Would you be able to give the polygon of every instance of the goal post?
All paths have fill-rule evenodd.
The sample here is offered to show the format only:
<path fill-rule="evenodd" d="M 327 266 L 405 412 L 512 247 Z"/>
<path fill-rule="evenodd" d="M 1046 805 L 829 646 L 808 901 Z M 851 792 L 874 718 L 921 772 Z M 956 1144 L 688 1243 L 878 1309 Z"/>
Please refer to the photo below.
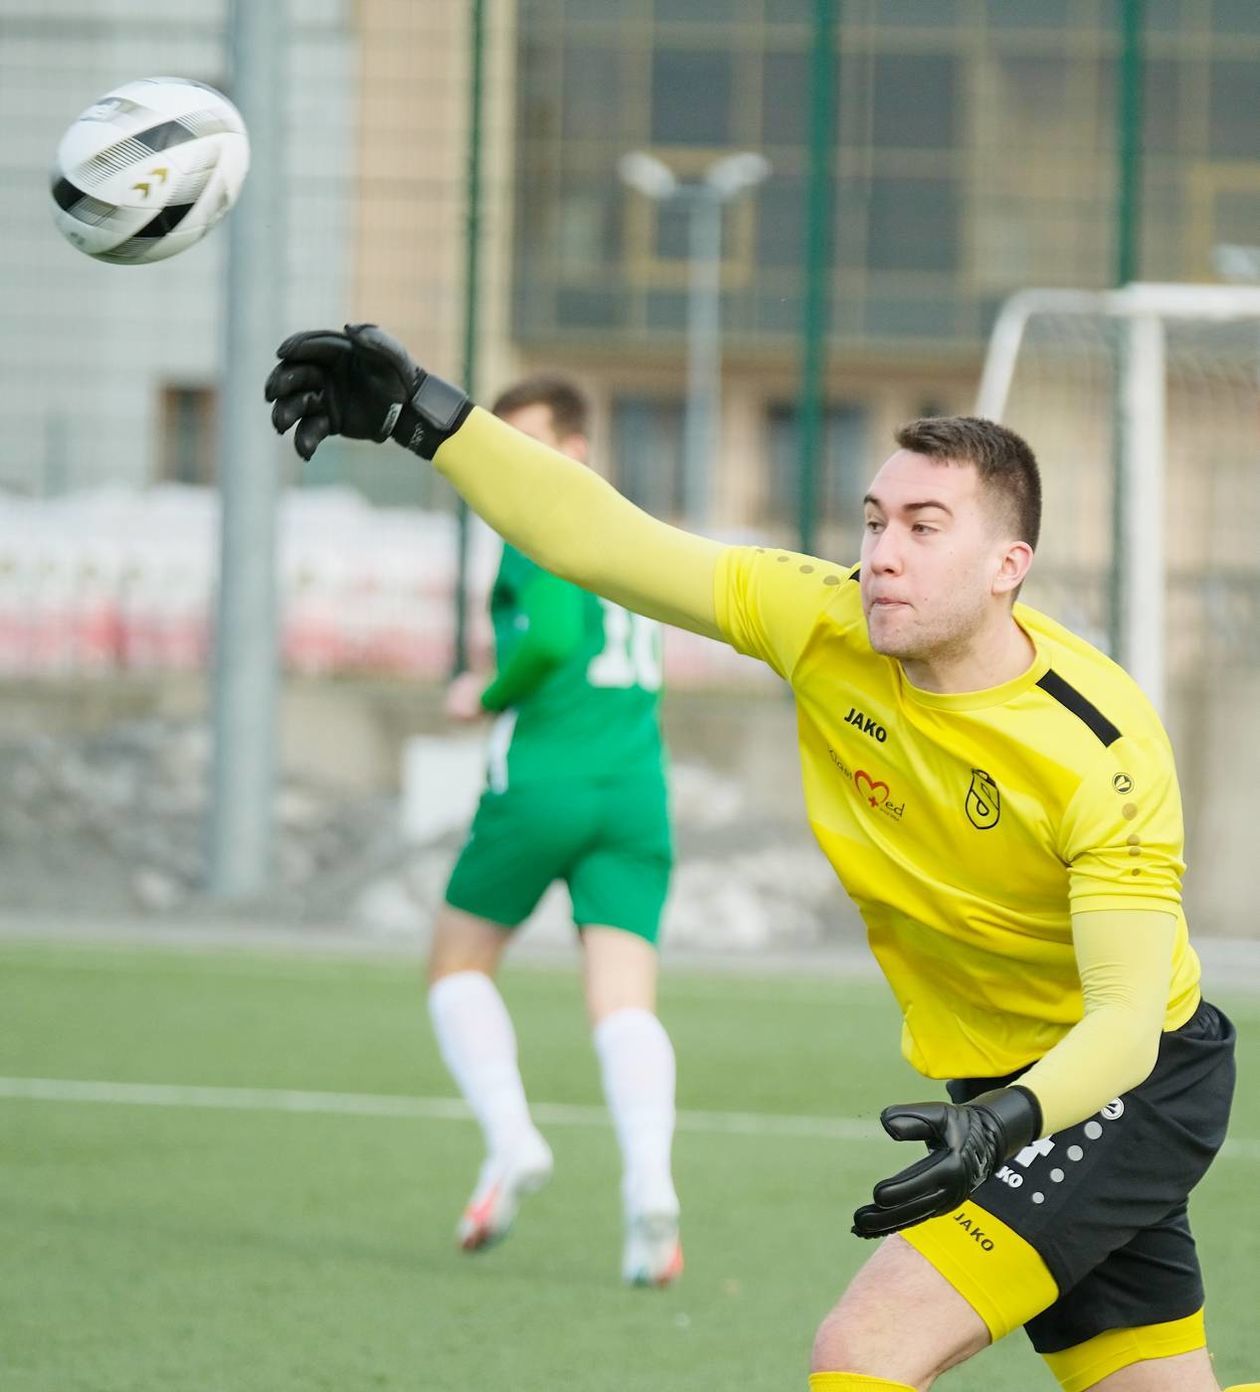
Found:
<path fill-rule="evenodd" d="M 1216 555 L 1201 519 L 1193 537 L 1175 535 L 1179 504 L 1198 490 L 1227 505 L 1231 488 L 1211 479 L 1214 471 L 1241 484 L 1243 496 L 1233 499 L 1255 526 L 1260 525 L 1260 443 L 1256 386 L 1260 376 L 1260 287 L 1137 283 L 1113 291 L 1031 290 L 1017 293 L 1002 306 L 992 330 L 977 399 L 977 414 L 1008 423 L 1028 436 L 1042 462 L 1047 505 L 1050 588 L 1058 587 L 1057 601 L 1044 606 L 1114 652 L 1162 713 L 1166 709 L 1170 676 L 1177 663 L 1195 660 L 1185 640 L 1170 647 L 1171 630 L 1211 586 L 1214 566 L 1229 571 L 1228 585 L 1255 593 L 1260 549 L 1244 525 Z M 1170 597 L 1173 575 L 1183 593 Z"/>

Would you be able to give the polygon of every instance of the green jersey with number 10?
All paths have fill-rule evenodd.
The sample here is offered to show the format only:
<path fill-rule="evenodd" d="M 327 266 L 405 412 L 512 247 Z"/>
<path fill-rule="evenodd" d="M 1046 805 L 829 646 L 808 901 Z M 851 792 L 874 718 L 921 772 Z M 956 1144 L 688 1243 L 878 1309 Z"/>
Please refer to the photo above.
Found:
<path fill-rule="evenodd" d="M 571 589 L 581 608 L 580 640 L 519 703 L 498 717 L 490 740 L 490 786 L 498 790 L 526 781 L 599 777 L 663 764 L 663 748 L 659 725 L 659 701 L 662 682 L 662 632 L 659 624 L 551 576 L 551 583 Z M 520 598 L 546 572 L 506 543 L 489 604 L 500 671 L 526 636 L 528 623 Z"/>

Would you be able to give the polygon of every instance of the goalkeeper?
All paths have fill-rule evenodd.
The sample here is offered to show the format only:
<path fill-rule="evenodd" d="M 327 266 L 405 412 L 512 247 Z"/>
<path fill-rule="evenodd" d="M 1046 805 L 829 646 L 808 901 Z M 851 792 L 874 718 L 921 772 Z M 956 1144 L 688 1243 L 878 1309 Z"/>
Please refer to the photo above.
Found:
<path fill-rule="evenodd" d="M 547 569 L 632 610 L 725 642 L 768 663 L 794 689 L 805 800 L 814 834 L 865 919 L 871 946 L 903 1011 L 902 1053 L 926 1077 L 947 1080 L 949 1100 L 886 1107 L 882 1123 L 893 1140 L 925 1141 L 927 1155 L 877 1186 L 852 1223 L 859 1237 L 886 1237 L 820 1326 L 813 1349 L 811 1392 L 895 1392 L 921 1388 L 1020 1324 L 1069 1392 L 1219 1392 L 1205 1344 L 1202 1281 L 1187 1218 L 1187 1198 L 1224 1140 L 1233 1086 L 1233 1026 L 1204 999 L 1180 901 L 1183 832 L 1173 753 L 1159 720 L 1129 676 L 1087 643 L 1016 600 L 1038 540 L 1041 489 L 1035 459 L 1020 437 L 992 422 L 960 417 L 911 422 L 869 487 L 860 565 L 849 567 L 773 549 L 721 545 L 652 520 L 590 472 L 475 408 L 458 389 L 417 368 L 401 345 L 373 325 L 289 337 L 265 388 L 274 423 L 307 459 L 328 434 L 399 443 L 436 466 L 493 528 Z"/>

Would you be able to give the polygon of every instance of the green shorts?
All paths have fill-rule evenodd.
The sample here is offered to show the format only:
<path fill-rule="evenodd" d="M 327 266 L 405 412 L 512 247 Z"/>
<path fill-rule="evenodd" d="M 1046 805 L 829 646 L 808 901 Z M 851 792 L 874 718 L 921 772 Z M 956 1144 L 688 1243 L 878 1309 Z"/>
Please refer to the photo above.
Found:
<path fill-rule="evenodd" d="M 531 913 L 552 881 L 563 880 L 569 889 L 575 923 L 580 927 L 599 925 L 620 928 L 656 943 L 673 860 L 664 774 L 655 768 L 650 772 L 588 780 L 523 784 L 483 794 L 467 839 L 452 872 L 445 896 L 451 906 L 511 929 Z"/>

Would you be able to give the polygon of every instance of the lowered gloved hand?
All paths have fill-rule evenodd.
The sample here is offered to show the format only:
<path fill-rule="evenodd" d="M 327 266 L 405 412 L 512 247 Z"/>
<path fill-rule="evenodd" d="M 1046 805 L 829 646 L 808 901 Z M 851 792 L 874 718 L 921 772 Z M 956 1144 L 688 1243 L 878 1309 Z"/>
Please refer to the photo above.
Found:
<path fill-rule="evenodd" d="M 855 1211 L 852 1233 L 865 1239 L 885 1236 L 933 1217 L 953 1211 L 1002 1164 L 1040 1134 L 1041 1109 L 1033 1093 L 1017 1085 L 989 1091 L 964 1104 L 935 1102 L 889 1106 L 880 1114 L 884 1130 L 895 1140 L 921 1140 L 927 1143 L 929 1154 L 873 1188 L 874 1202 Z"/>
<path fill-rule="evenodd" d="M 280 360 L 265 383 L 265 399 L 273 404 L 272 423 L 281 435 L 296 425 L 294 441 L 298 453 L 308 461 L 323 440 L 331 435 L 382 442 L 390 437 L 427 460 L 463 422 L 473 405 L 463 391 L 416 366 L 403 344 L 373 324 L 346 325 L 344 332 L 325 330 L 296 333 L 285 340 L 276 351 Z"/>

